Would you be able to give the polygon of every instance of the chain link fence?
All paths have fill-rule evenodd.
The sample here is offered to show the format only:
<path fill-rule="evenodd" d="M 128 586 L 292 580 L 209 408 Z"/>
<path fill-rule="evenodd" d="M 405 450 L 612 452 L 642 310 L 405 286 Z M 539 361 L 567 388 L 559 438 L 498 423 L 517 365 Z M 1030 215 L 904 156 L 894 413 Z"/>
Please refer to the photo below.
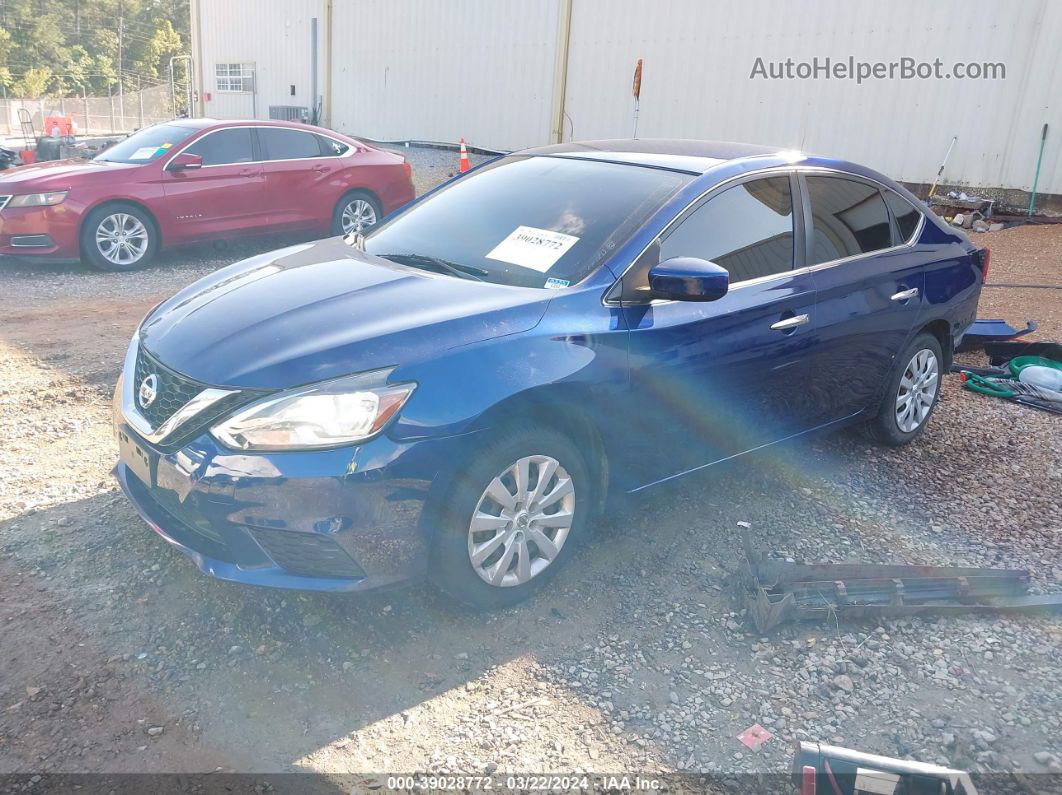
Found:
<path fill-rule="evenodd" d="M 0 99 L 0 133 L 15 136 L 23 133 L 19 118 L 19 108 L 25 108 L 32 118 L 35 135 L 48 134 L 43 128 L 45 118 L 52 116 L 71 117 L 79 135 L 104 135 L 130 132 L 145 126 L 174 118 L 174 98 L 168 85 L 159 85 L 139 90 L 104 96 L 45 97 L 36 99 L 14 98 Z"/>

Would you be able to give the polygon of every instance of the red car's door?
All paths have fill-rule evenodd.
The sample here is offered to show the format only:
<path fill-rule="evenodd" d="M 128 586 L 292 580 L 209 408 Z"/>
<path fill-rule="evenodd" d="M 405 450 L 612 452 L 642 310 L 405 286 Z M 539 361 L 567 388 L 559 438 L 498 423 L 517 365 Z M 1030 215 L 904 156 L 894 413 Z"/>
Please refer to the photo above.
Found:
<path fill-rule="evenodd" d="M 334 151 L 325 146 L 322 137 L 308 131 L 281 127 L 258 127 L 257 132 L 262 152 L 265 185 L 272 226 L 285 229 L 308 228 L 323 231 L 329 230 L 340 187 L 333 184 L 335 174 L 340 166 Z"/>
<path fill-rule="evenodd" d="M 264 193 L 264 181 L 262 164 L 255 155 L 252 127 L 233 127 L 210 131 L 181 151 L 202 156 L 203 162 L 200 168 L 175 171 L 168 168 L 164 171 L 163 187 L 166 199 L 164 207 L 170 223 L 166 226 L 175 230 L 175 236 L 182 240 L 212 238 L 267 229 L 270 225 Z"/>

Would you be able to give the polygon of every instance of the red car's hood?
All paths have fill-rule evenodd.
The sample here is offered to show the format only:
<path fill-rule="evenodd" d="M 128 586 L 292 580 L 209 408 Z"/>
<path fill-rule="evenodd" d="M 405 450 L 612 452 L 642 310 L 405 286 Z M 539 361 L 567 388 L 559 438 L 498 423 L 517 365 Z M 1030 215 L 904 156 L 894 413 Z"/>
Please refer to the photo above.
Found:
<path fill-rule="evenodd" d="M 64 188 L 103 172 L 112 173 L 141 167 L 140 165 L 103 161 L 71 159 L 69 160 L 53 161 L 20 166 L 0 173 L 0 193 L 11 192 L 16 189 L 22 191 L 49 188 Z"/>

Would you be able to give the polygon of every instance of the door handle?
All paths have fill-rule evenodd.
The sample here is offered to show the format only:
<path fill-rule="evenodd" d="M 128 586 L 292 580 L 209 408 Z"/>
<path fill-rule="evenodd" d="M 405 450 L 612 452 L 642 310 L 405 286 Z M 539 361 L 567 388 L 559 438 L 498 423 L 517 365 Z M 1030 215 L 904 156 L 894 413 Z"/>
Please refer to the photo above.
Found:
<path fill-rule="evenodd" d="M 896 293 L 890 297 L 892 301 L 903 302 L 915 297 L 919 295 L 919 288 L 911 288 Z"/>
<path fill-rule="evenodd" d="M 771 325 L 771 329 L 781 331 L 791 330 L 803 325 L 809 323 L 810 319 L 809 315 L 805 314 L 801 314 L 780 320 Z"/>
<path fill-rule="evenodd" d="M 240 176 L 251 176 L 255 175 L 256 171 L 250 168 L 244 168 L 239 173 Z"/>
<path fill-rule="evenodd" d="M 312 170 L 316 172 L 324 172 L 328 170 L 328 167 L 324 165 L 315 165 Z"/>

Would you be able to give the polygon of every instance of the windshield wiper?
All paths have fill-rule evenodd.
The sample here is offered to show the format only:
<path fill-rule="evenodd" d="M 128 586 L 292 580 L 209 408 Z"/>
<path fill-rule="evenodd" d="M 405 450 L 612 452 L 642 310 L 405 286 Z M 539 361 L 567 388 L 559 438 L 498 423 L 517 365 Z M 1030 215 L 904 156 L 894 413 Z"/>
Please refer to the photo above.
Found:
<path fill-rule="evenodd" d="M 413 267 L 435 269 L 436 271 L 461 278 L 469 278 L 479 281 L 483 281 L 483 277 L 489 275 L 489 271 L 475 267 L 452 262 L 440 258 L 418 254 L 404 254 L 397 253 L 377 255 L 383 258 Z"/>

